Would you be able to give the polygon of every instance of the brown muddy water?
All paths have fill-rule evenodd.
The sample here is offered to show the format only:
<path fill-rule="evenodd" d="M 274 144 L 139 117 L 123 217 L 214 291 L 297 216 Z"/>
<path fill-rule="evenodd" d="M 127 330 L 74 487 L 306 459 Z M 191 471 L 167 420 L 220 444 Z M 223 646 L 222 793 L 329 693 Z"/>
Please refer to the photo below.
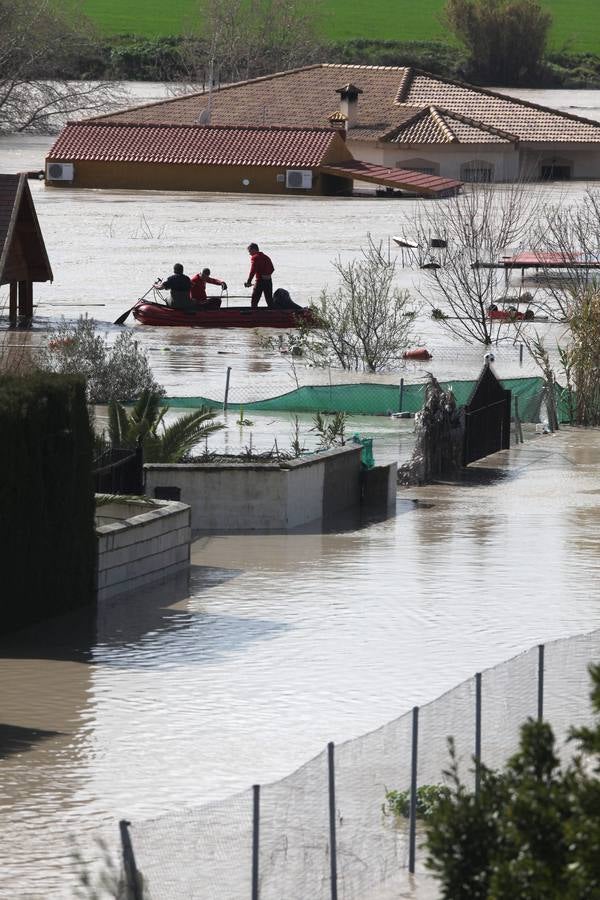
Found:
<path fill-rule="evenodd" d="M 352 738 L 434 697 L 476 672 L 537 643 L 600 626 L 600 603 L 596 580 L 600 566 L 600 431 L 563 430 L 487 459 L 485 476 L 460 487 L 444 485 L 400 492 L 397 516 L 385 522 L 331 533 L 208 537 L 194 543 L 191 579 L 104 606 L 98 613 L 58 621 L 4 640 L 0 647 L 0 711 L 3 758 L 0 769 L 1 898 L 72 897 L 73 838 L 86 850 L 98 831 L 113 837 L 120 817 L 138 820 L 223 797 L 252 784 L 280 778 L 318 752 L 327 741 Z"/>
<path fill-rule="evenodd" d="M 328 741 L 352 738 L 436 696 L 472 674 L 536 643 L 600 627 L 600 605 L 596 583 L 600 562 L 600 431 L 564 431 L 491 458 L 492 475 L 460 487 L 443 485 L 401 492 L 395 518 L 363 528 L 349 522 L 336 533 L 205 537 L 194 545 L 191 577 L 102 608 L 95 617 L 85 613 L 3 640 L 0 647 L 0 833 L 3 845 L 0 898 L 73 897 L 75 840 L 87 856 L 94 834 L 115 835 L 118 818 L 141 819 L 226 796 L 253 783 L 277 780 L 311 757 Z M 61 319 L 88 312 L 114 336 L 113 320 L 178 260 L 190 271 L 207 264 L 239 294 L 247 272 L 246 243 L 256 239 L 274 257 L 279 281 L 303 304 L 334 280 L 331 260 L 355 256 L 368 233 L 385 242 L 405 226 L 417 201 L 287 199 L 214 195 L 56 191 L 31 183 L 55 276 L 55 284 L 38 287 L 34 342 Z M 222 396 L 226 367 L 231 366 L 232 400 L 246 401 L 340 376 L 290 365 L 289 355 L 265 350 L 255 333 L 134 328 L 168 394 Z M 481 364 L 481 350 L 452 343 L 436 324 L 423 316 L 416 330 L 435 355 L 427 366 L 409 365 L 376 380 L 419 380 L 427 368 L 442 378 L 475 378 Z M 406 457 L 412 444 L 411 423 L 360 418 L 349 427 L 375 435 L 379 461 Z M 0 137 L 0 172 L 40 168 L 51 138 Z M 501 377 L 536 373 L 509 342 L 496 350 L 496 369 Z M 291 430 L 290 420 L 252 414 L 254 441 L 262 445 Z M 598 118 L 598 92 L 562 92 L 555 105 Z M 250 440 L 233 421 L 219 439 L 232 451 Z M 565 184 L 544 188 L 553 199 L 578 197 L 587 185 Z M 413 289 L 414 272 L 399 272 L 399 285 Z M 551 105 L 550 91 L 531 98 Z M 13 332 L 10 342 L 29 339 Z"/>

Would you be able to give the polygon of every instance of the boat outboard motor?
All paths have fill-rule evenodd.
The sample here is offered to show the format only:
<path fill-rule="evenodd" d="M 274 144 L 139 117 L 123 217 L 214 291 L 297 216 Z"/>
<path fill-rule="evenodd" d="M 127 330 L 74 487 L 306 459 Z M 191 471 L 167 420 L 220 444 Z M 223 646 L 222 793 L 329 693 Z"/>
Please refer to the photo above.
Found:
<path fill-rule="evenodd" d="M 297 304 L 292 300 L 288 291 L 279 287 L 273 294 L 272 303 L 272 308 L 285 309 L 301 309 L 302 307 Z"/>

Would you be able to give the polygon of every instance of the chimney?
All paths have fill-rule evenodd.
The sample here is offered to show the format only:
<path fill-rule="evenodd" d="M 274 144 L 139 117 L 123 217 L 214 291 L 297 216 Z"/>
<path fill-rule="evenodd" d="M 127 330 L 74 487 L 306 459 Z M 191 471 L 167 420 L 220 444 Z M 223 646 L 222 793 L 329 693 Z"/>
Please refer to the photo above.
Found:
<path fill-rule="evenodd" d="M 327 118 L 331 128 L 339 133 L 344 141 L 346 138 L 346 131 L 348 122 L 346 116 L 339 111 L 337 111 Z"/>
<path fill-rule="evenodd" d="M 346 129 L 350 129 L 356 124 L 358 117 L 358 96 L 364 92 L 352 83 L 348 83 L 341 88 L 336 90 L 336 93 L 340 94 L 340 112 L 346 117 L 347 121 Z"/>

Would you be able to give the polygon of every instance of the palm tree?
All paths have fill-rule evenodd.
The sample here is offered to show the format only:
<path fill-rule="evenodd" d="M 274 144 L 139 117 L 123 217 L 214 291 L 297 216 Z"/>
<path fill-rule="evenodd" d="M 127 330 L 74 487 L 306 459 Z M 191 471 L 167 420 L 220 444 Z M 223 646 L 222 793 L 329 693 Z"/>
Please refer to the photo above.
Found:
<path fill-rule="evenodd" d="M 157 393 L 146 389 L 141 395 L 130 412 L 116 400 L 111 401 L 109 408 L 109 433 L 110 441 L 113 446 L 134 447 L 141 443 L 144 449 L 144 460 L 150 463 L 176 463 L 200 441 L 225 427 L 222 423 L 214 422 L 215 413 L 207 407 L 203 407 L 191 413 L 181 416 L 168 426 L 163 421 L 168 408 L 161 405 L 161 396 Z"/>

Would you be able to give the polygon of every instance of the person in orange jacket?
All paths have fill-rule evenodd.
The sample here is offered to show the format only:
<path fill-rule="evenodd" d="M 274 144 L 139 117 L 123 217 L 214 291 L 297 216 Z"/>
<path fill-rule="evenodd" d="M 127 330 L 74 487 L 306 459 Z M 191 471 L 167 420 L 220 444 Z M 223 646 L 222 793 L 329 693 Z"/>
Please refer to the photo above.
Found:
<path fill-rule="evenodd" d="M 197 306 L 205 308 L 219 308 L 221 304 L 220 298 L 214 298 L 208 299 L 206 291 L 206 285 L 207 283 L 221 286 L 222 290 L 227 290 L 227 285 L 223 280 L 211 277 L 209 268 L 204 268 L 201 273 L 198 273 L 191 278 L 191 283 L 190 296 Z"/>
<path fill-rule="evenodd" d="M 251 258 L 251 268 L 248 278 L 245 283 L 246 288 L 251 287 L 253 278 L 255 282 L 251 297 L 251 307 L 256 308 L 263 293 L 268 307 L 272 306 L 272 299 L 273 289 L 271 276 L 274 271 L 274 267 L 270 258 L 259 250 L 259 246 L 255 243 L 251 243 L 247 248 Z"/>

